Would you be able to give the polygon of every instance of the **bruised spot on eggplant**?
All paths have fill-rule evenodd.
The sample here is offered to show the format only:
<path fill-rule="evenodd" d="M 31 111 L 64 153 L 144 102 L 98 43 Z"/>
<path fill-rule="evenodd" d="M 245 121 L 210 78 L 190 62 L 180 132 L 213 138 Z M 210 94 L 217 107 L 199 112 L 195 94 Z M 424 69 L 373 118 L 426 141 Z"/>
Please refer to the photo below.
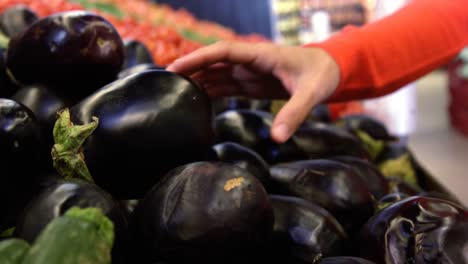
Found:
<path fill-rule="evenodd" d="M 236 178 L 228 180 L 224 186 L 224 190 L 228 192 L 240 186 L 244 181 L 244 177 L 239 177 L 237 178 Z"/>
<path fill-rule="evenodd" d="M 271 202 L 261 183 L 246 170 L 228 163 L 218 162 L 196 162 L 181 166 L 171 171 L 149 191 L 135 210 L 132 224 L 133 244 L 135 249 L 133 263 L 155 263 L 159 261 L 171 263 L 218 263 L 222 260 L 228 259 L 230 264 L 243 262 L 232 262 L 233 259 L 250 257 L 267 243 L 273 230 L 274 217 Z M 232 191 L 226 191 L 221 186 L 225 186 Z M 173 202 L 174 193 L 179 197 Z M 170 210 L 170 218 L 166 215 Z"/>

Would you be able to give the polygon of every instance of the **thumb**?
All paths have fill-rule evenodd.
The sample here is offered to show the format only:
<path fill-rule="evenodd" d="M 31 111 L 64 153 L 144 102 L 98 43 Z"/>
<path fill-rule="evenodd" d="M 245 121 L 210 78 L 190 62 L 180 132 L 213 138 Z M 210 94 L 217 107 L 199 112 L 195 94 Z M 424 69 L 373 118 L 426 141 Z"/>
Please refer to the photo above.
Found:
<path fill-rule="evenodd" d="M 316 88 L 315 85 L 310 86 L 312 82 L 308 79 L 308 85 L 303 85 L 299 84 L 300 89 L 297 89 L 288 101 L 277 114 L 272 124 L 271 133 L 273 140 L 279 143 L 283 143 L 290 138 L 305 119 L 310 112 L 313 106 L 315 106 L 322 98 L 315 92 Z"/>

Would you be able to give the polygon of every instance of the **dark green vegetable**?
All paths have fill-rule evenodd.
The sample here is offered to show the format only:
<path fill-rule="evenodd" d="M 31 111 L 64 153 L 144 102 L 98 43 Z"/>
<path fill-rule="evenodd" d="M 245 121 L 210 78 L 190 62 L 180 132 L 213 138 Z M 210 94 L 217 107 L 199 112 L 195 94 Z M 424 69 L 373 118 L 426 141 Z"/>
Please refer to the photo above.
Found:
<path fill-rule="evenodd" d="M 20 239 L 14 238 L 4 240 L 0 242 L 0 263 L 5 264 L 21 264 L 25 256 L 30 248 L 29 244 L 25 241 Z"/>
<path fill-rule="evenodd" d="M 16 5 L 6 9 L 0 16 L 0 30 L 8 37 L 13 37 L 18 34 L 25 30 L 33 23 L 38 20 L 37 14 L 28 7 L 24 5 Z"/>
<path fill-rule="evenodd" d="M 340 162 L 329 160 L 310 160 L 308 161 L 301 161 L 279 164 L 271 167 L 270 171 L 272 178 L 282 189 L 285 194 L 301 197 L 308 201 L 315 203 L 327 210 L 342 224 L 346 231 L 352 234 L 365 223 L 365 221 L 374 213 L 372 196 L 366 184 L 356 172 L 350 167 Z"/>
<path fill-rule="evenodd" d="M 259 180 L 264 186 L 268 190 L 271 184 L 271 177 L 269 171 L 269 165 L 264 161 L 262 157 L 254 151 L 248 148 L 236 143 L 230 142 L 224 142 L 213 146 L 219 161 L 231 163 L 247 170 Z"/>
<path fill-rule="evenodd" d="M 135 212 L 135 221 L 133 225 L 135 237 L 134 244 L 138 244 L 136 256 L 144 257 L 145 261 L 135 260 L 135 263 L 153 263 L 159 260 L 170 262 L 222 263 L 228 260 L 249 256 L 265 243 L 272 231 L 273 223 L 273 211 L 268 196 L 261 183 L 247 171 L 234 165 L 218 162 L 198 162 L 179 167 L 168 173 L 145 197 L 140 203 Z"/>
<path fill-rule="evenodd" d="M 299 198 L 293 197 L 275 195 L 271 195 L 270 199 L 274 210 L 275 224 L 272 238 L 268 243 L 267 251 L 265 252 L 263 261 L 266 263 L 289 263 L 300 260 L 306 263 L 314 263 L 323 256 L 332 256 L 342 254 L 347 236 L 342 227 L 332 215 L 324 209 L 314 204 Z"/>
<path fill-rule="evenodd" d="M 0 232 L 14 225 L 14 221 L 27 202 L 31 199 L 36 191 L 36 186 L 41 179 L 41 148 L 43 145 L 40 128 L 33 113 L 26 107 L 12 100 L 0 98 L 0 150 L 1 172 L 1 182 L 2 190 L 0 193 L 0 207 L 2 211 L 0 215 Z"/>
<path fill-rule="evenodd" d="M 125 60 L 123 64 L 122 69 L 126 69 L 142 64 L 155 64 L 151 53 L 145 45 L 139 41 L 131 39 L 126 39 L 128 40 L 124 40 L 125 54 Z"/>
<path fill-rule="evenodd" d="M 95 129 L 82 147 L 85 161 L 96 184 L 109 192 L 118 199 L 140 199 L 166 173 L 173 168 L 190 162 L 211 159 L 212 151 L 211 147 L 213 139 L 211 107 L 209 97 L 190 80 L 170 72 L 159 70 L 154 70 L 141 73 L 116 81 L 101 89 L 70 109 L 72 120 L 77 125 L 85 124 L 84 132 L 91 127 Z M 66 115 L 62 115 L 63 130 L 56 135 L 63 139 L 55 142 L 62 145 L 57 151 L 57 155 L 65 159 L 81 156 L 78 152 L 69 153 L 70 149 L 64 146 L 70 143 L 68 135 L 75 128 L 69 127 Z M 82 175 L 80 171 L 74 171 L 75 175 Z M 72 164 L 63 164 L 65 168 Z M 95 119 L 99 117 L 99 125 Z M 78 148 L 72 151 L 82 150 Z"/>
<path fill-rule="evenodd" d="M 11 39 L 8 48 L 6 66 L 16 81 L 23 85 L 42 84 L 52 89 L 57 95 L 75 102 L 93 92 L 99 88 L 115 80 L 124 60 L 124 53 L 123 42 L 115 28 L 105 19 L 97 15 L 83 11 L 69 11 L 71 12 L 58 13 L 38 20 L 25 30 Z"/>
<path fill-rule="evenodd" d="M 215 132 L 219 142 L 229 141 L 237 143 L 252 149 L 262 156 L 270 164 L 301 159 L 305 159 L 306 157 L 291 140 L 283 144 L 278 144 L 271 139 L 270 134 L 272 119 L 271 113 L 255 110 L 239 109 L 241 110 L 231 110 L 224 112 L 216 117 L 215 122 Z"/>
<path fill-rule="evenodd" d="M 416 196 L 408 198 L 390 205 L 378 213 L 369 220 L 361 231 L 358 242 L 360 256 L 378 263 L 394 264 L 398 263 L 468 263 L 466 249 L 468 245 L 468 214 L 465 209 L 448 201 L 432 198 Z"/>
<path fill-rule="evenodd" d="M 41 233 L 24 258 L 22 264 L 81 264 L 85 263 L 102 264 L 111 264 L 111 254 L 110 254 L 114 239 L 113 224 L 98 208 L 88 208 L 82 209 L 74 207 L 67 211 L 64 215 L 53 220 Z"/>
<path fill-rule="evenodd" d="M 334 156 L 342 156 L 340 155 L 353 156 L 365 159 L 370 159 L 370 155 L 362 143 L 352 134 L 342 129 L 327 124 L 315 122 L 306 122 L 303 126 L 298 129 L 292 137 L 292 140 L 299 149 L 306 154 L 308 159 L 313 159 L 328 158 Z"/>

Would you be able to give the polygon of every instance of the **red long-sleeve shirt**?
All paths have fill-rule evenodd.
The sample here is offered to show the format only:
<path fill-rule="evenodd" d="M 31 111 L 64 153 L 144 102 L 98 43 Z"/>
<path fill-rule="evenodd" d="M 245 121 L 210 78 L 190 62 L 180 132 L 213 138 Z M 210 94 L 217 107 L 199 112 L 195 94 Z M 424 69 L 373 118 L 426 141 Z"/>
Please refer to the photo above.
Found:
<path fill-rule="evenodd" d="M 348 27 L 324 42 L 311 44 L 310 46 L 318 46 L 326 50 L 336 61 L 340 68 L 340 84 L 329 100 L 331 102 L 375 97 L 387 94 L 443 65 L 458 54 L 468 42 L 468 0 L 413 0 L 406 6 L 394 14 L 370 24 L 360 27 Z"/>

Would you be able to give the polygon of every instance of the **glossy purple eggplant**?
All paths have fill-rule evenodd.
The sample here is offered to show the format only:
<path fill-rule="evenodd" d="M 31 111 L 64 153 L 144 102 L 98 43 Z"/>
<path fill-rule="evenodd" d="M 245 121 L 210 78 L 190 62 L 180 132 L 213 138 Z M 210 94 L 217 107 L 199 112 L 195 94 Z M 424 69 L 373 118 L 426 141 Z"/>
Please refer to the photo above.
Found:
<path fill-rule="evenodd" d="M 57 96 L 47 87 L 40 85 L 33 85 L 24 87 L 18 90 L 11 98 L 29 108 L 34 114 L 41 128 L 42 134 L 44 138 L 46 146 L 46 152 L 48 163 L 52 164 L 50 155 L 50 151 L 54 143 L 53 136 L 53 127 L 59 111 L 67 106 L 65 101 Z"/>
<path fill-rule="evenodd" d="M 330 158 L 343 163 L 353 168 L 356 172 L 366 183 L 370 191 L 377 200 L 389 193 L 389 185 L 388 181 L 374 164 L 366 160 L 351 156 L 338 156 Z"/>
<path fill-rule="evenodd" d="M 268 163 L 272 164 L 289 161 L 303 159 L 307 157 L 297 148 L 297 146 L 290 140 L 283 144 L 278 144 L 271 139 L 270 134 L 270 130 L 272 121 L 272 117 L 270 113 L 262 111 L 242 109 L 240 110 L 231 110 L 224 112 L 216 117 L 214 124 L 216 136 L 219 142 L 229 141 L 237 143 L 252 149 L 261 155 Z"/>
<path fill-rule="evenodd" d="M 214 138 L 212 128 L 212 114 L 210 101 L 207 95 L 190 80 L 174 73 L 161 70 L 154 70 L 136 74 L 114 82 L 94 93 L 70 109 L 72 120 L 77 125 L 93 123 L 93 117 L 99 118 L 99 124 L 96 129 L 83 145 L 83 153 L 90 172 L 96 183 L 119 199 L 140 199 L 168 171 L 178 166 L 191 162 L 209 159 L 207 155 L 212 153 L 212 142 Z"/>
<path fill-rule="evenodd" d="M 170 263 L 223 263 L 227 260 L 247 256 L 265 243 L 271 234 L 273 226 L 273 210 L 267 194 L 261 183 L 246 170 L 231 164 L 219 162 L 197 162 L 176 168 L 167 174 L 145 197 L 137 207 L 132 230 L 135 236 L 135 242 L 137 250 L 136 255 L 144 258 L 148 262 L 136 261 L 140 263 L 153 263 L 159 260 L 166 261 Z"/>
<path fill-rule="evenodd" d="M 361 143 L 359 139 L 352 134 L 344 130 L 325 123 L 313 122 L 309 121 L 299 128 L 292 137 L 292 140 L 301 151 L 306 154 L 308 159 L 315 159 L 328 158 L 334 156 L 342 156 L 340 155 L 353 156 L 365 159 L 370 159 L 370 156 L 364 145 Z"/>
<path fill-rule="evenodd" d="M 378 263 L 394 264 L 399 263 L 468 263 L 468 258 L 466 251 L 468 244 L 468 213 L 464 208 L 445 200 L 433 198 L 414 196 L 395 203 L 385 208 L 370 219 L 362 229 L 359 238 L 359 256 L 372 260 Z"/>
<path fill-rule="evenodd" d="M 6 70 L 5 59 L 5 55 L 6 51 L 5 50 L 0 48 L 0 98 L 10 98 L 19 88 L 16 84 L 12 82 L 12 81 L 8 75 Z"/>
<path fill-rule="evenodd" d="M 139 64 L 125 69 L 118 73 L 118 79 L 124 78 L 136 73 L 138 73 L 149 70 L 153 70 L 158 69 L 162 70 L 163 68 L 151 63 L 147 63 L 143 64 Z"/>
<path fill-rule="evenodd" d="M 330 212 L 343 226 L 348 233 L 352 234 L 365 223 L 374 212 L 372 195 L 363 179 L 350 167 L 340 162 L 329 160 L 308 160 L 279 164 L 271 167 L 270 172 L 273 180 L 281 187 L 283 192 L 288 195 L 298 196 L 308 201 L 315 203 Z"/>
<path fill-rule="evenodd" d="M 330 110 L 326 104 L 319 104 L 312 109 L 308 116 L 306 120 L 311 121 L 327 123 L 330 123 L 332 119 L 331 115 Z"/>
<path fill-rule="evenodd" d="M 8 37 L 13 37 L 25 30 L 33 23 L 39 19 L 38 15 L 28 7 L 24 5 L 16 5 L 6 9 L 0 16 L 0 30 Z"/>
<path fill-rule="evenodd" d="M 80 208 L 93 207 L 99 208 L 113 222 L 116 237 L 114 247 L 113 258 L 123 258 L 122 254 L 125 249 L 124 245 L 127 238 L 127 221 L 118 203 L 105 191 L 93 184 L 77 180 L 57 180 L 55 183 L 51 184 L 30 201 L 20 217 L 17 223 L 14 235 L 32 243 L 44 228 L 54 219 L 64 214 L 70 208 L 75 206 Z"/>
<path fill-rule="evenodd" d="M 368 115 L 356 114 L 352 115 L 347 115 L 335 121 L 334 123 L 346 129 L 350 132 L 354 134 L 357 129 L 366 133 L 374 139 L 379 140 L 390 141 L 394 141 L 398 138 L 390 134 L 386 127 L 384 123 Z"/>
<path fill-rule="evenodd" d="M 71 12 L 58 13 L 38 20 L 25 30 L 11 39 L 9 43 L 6 64 L 8 69 L 17 82 L 24 85 L 42 84 L 54 89 L 54 93 L 76 101 L 90 94 L 96 90 L 116 79 L 118 73 L 121 69 L 124 59 L 124 53 L 123 42 L 115 28 L 106 20 L 100 16 L 84 11 L 69 11 Z"/>
<path fill-rule="evenodd" d="M 269 112 L 271 107 L 271 100 L 256 99 L 236 96 L 231 97 L 221 97 L 213 99 L 213 108 L 216 115 L 220 114 L 223 112 L 230 110 L 238 110 L 242 109 L 255 110 Z"/>
<path fill-rule="evenodd" d="M 273 206 L 275 222 L 272 239 L 268 243 L 267 251 L 264 255 L 264 263 L 289 263 L 297 261 L 301 261 L 305 263 L 314 263 L 322 257 L 331 256 L 336 256 L 342 254 L 347 240 L 347 236 L 343 228 L 333 216 L 329 212 L 313 203 L 308 202 L 300 198 L 294 197 L 275 195 L 270 195 L 270 200 Z"/>
<path fill-rule="evenodd" d="M 375 263 L 365 259 L 354 257 L 341 256 L 339 257 L 330 257 L 322 259 L 318 264 L 377 264 Z"/>
<path fill-rule="evenodd" d="M 131 39 L 125 39 L 124 41 L 125 55 L 125 59 L 123 64 L 122 69 L 126 69 L 142 64 L 155 64 L 151 53 L 145 45 L 141 42 L 137 40 Z"/>
<path fill-rule="evenodd" d="M 231 163 L 249 171 L 253 175 L 262 183 L 267 190 L 271 183 L 271 177 L 269 171 L 269 166 L 263 158 L 259 154 L 252 150 L 239 144 L 232 142 L 224 142 L 213 146 L 216 153 L 219 161 Z"/>
<path fill-rule="evenodd" d="M 3 229 L 13 222 L 19 212 L 34 193 L 34 189 L 40 180 L 41 174 L 41 149 L 43 145 L 40 128 L 34 115 L 28 108 L 15 101 L 8 99 L 0 99 L 0 146 L 1 178 L 2 190 L 0 193 L 0 206 L 2 213 L 0 216 L 0 229 Z"/>

